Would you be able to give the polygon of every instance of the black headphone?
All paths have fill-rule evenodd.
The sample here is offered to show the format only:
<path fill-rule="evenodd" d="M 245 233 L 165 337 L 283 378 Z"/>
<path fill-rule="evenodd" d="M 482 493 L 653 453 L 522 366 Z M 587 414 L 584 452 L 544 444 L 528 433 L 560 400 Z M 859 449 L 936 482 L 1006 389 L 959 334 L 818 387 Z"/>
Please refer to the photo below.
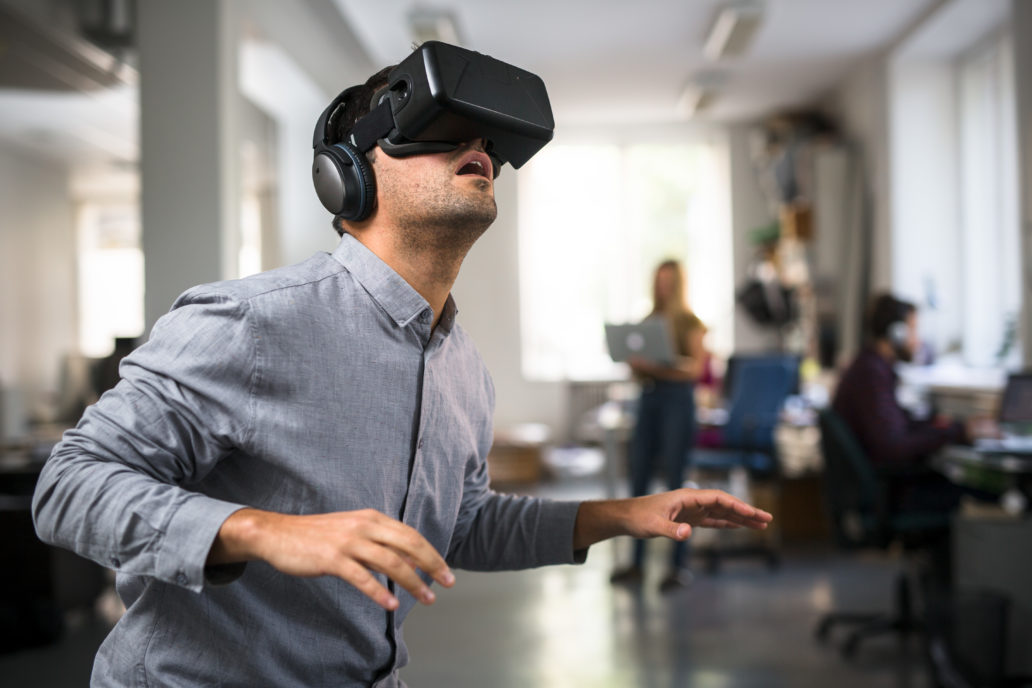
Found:
<path fill-rule="evenodd" d="M 313 184 L 320 201 L 329 212 L 345 220 L 357 222 L 366 219 L 372 211 L 374 205 L 376 190 L 375 176 L 365 154 L 349 141 L 330 142 L 335 136 L 334 132 L 348 98 L 363 86 L 356 86 L 347 89 L 336 97 L 319 117 L 313 137 L 314 159 L 312 169 Z"/>

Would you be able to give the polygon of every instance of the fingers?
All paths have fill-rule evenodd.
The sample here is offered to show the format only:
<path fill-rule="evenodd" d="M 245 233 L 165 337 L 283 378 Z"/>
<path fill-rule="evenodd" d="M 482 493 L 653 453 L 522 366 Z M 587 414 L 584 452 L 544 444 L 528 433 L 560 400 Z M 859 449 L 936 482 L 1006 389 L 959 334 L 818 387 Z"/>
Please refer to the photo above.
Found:
<path fill-rule="evenodd" d="M 726 520 L 707 517 L 703 521 L 698 524 L 701 527 L 716 529 L 736 529 L 742 527 L 741 525 Z"/>
<path fill-rule="evenodd" d="M 405 589 L 416 599 L 425 604 L 432 604 L 436 596 L 417 574 L 413 567 L 406 563 L 400 555 L 388 548 L 371 542 L 365 542 L 359 545 L 355 554 L 355 559 L 368 568 L 383 574 Z"/>
<path fill-rule="evenodd" d="M 346 560 L 342 564 L 337 576 L 346 581 L 386 610 L 392 611 L 398 608 L 399 602 L 366 568 L 352 560 Z"/>
<path fill-rule="evenodd" d="M 369 532 L 369 538 L 388 547 L 407 562 L 408 566 L 414 566 L 425 572 L 442 585 L 450 588 L 454 583 L 454 577 L 443 558 L 431 544 L 417 530 L 377 512 L 372 512 L 372 518 L 376 527 Z"/>
<path fill-rule="evenodd" d="M 704 512 L 704 517 L 724 521 L 733 526 L 740 526 L 758 529 L 762 529 L 773 520 L 773 516 L 766 511 L 753 507 L 738 499 L 724 492 L 717 490 L 703 490 L 697 492 L 694 496 L 698 505 Z"/>
<path fill-rule="evenodd" d="M 305 577 L 333 575 L 347 582 L 387 610 L 398 609 L 399 601 L 381 582 L 374 573 L 383 574 L 424 604 L 431 604 L 436 597 L 417 571 L 425 571 L 444 586 L 451 587 L 455 579 L 443 558 L 431 544 L 414 529 L 373 510 L 310 515 L 269 514 L 259 531 L 256 555 L 284 573 Z"/>

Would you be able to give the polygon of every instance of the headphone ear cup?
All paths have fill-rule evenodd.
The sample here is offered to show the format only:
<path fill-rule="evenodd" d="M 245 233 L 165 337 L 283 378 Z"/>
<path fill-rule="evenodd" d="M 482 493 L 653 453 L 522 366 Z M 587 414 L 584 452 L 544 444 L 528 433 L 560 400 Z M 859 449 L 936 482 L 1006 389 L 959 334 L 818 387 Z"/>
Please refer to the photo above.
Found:
<path fill-rule="evenodd" d="M 318 197 L 325 208 L 334 215 L 350 221 L 360 221 L 366 219 L 373 209 L 375 198 L 375 177 L 367 158 L 348 143 L 338 143 L 331 146 L 318 146 L 313 163 L 312 172 L 313 181 Z"/>
<path fill-rule="evenodd" d="M 887 332 L 890 343 L 897 347 L 902 347 L 907 343 L 908 333 L 908 327 L 906 323 L 902 321 L 894 321 L 889 327 Z"/>

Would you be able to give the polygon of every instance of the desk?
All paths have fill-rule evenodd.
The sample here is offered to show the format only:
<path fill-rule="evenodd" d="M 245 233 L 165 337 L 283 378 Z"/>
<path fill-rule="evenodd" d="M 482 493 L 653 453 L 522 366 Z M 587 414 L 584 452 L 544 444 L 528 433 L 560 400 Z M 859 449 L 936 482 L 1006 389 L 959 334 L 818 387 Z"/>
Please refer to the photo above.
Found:
<path fill-rule="evenodd" d="M 1032 515 L 1026 513 L 1020 518 L 1008 518 L 966 515 L 962 513 L 955 518 L 953 525 L 953 552 L 954 589 L 958 592 L 993 591 L 1006 597 L 1010 603 L 1007 645 L 1007 670 L 1009 674 L 1032 675 L 1032 655 L 1028 651 L 1032 644 L 1032 566 Z"/>
<path fill-rule="evenodd" d="M 1032 567 L 1032 469 L 1032 456 L 980 452 L 970 446 L 948 446 L 932 457 L 932 465 L 954 483 L 1002 495 L 1001 504 L 1010 515 L 966 513 L 963 509 L 954 519 L 952 528 L 954 585 L 955 591 L 992 591 L 1005 595 L 1011 604 L 1007 644 L 1008 672 L 1014 674 L 1032 674 L 1032 656 L 1026 651 L 1032 644 Z"/>
<path fill-rule="evenodd" d="M 1024 497 L 1023 511 L 1032 514 L 1032 455 L 992 453 L 981 452 L 972 447 L 964 446 L 948 446 L 933 456 L 931 460 L 932 466 L 956 484 L 1002 495 L 1005 501 L 1008 494 L 1018 493 Z"/>

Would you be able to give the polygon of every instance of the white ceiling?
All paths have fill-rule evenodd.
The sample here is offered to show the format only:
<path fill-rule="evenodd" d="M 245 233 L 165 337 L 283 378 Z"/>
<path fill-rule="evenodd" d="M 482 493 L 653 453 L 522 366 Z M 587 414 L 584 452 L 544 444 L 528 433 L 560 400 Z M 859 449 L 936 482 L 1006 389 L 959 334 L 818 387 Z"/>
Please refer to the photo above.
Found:
<path fill-rule="evenodd" d="M 418 7 L 449 10 L 456 16 L 464 45 L 535 72 L 546 81 L 559 128 L 572 123 L 606 123 L 637 124 L 679 121 L 677 102 L 685 83 L 700 71 L 718 69 L 727 72 L 726 84 L 714 105 L 701 117 L 719 121 L 754 119 L 778 109 L 808 104 L 827 92 L 862 59 L 890 43 L 918 17 L 941 0 L 766 0 L 766 15 L 747 56 L 714 64 L 701 56 L 705 37 L 722 0 L 433 0 Z M 108 91 L 55 93 L 0 90 L 0 140 L 37 154 L 55 154 L 64 159 L 131 162 L 136 159 L 136 88 L 126 86 Z M 412 50 L 405 17 L 416 4 L 413 0 L 308 0 L 320 8 L 337 7 L 374 65 L 397 63 Z"/>
<path fill-rule="evenodd" d="M 937 0 L 767 0 L 764 20 L 747 56 L 719 63 L 706 62 L 701 52 L 705 37 L 722 3 L 718 0 L 527 0 L 512 2 L 483 0 L 442 0 L 417 6 L 451 11 L 456 18 L 464 46 L 517 65 L 541 76 L 547 85 L 558 122 L 642 122 L 677 120 L 677 101 L 686 82 L 699 71 L 717 69 L 728 72 L 727 83 L 706 117 L 723 121 L 757 118 L 777 109 L 807 104 L 833 87 L 857 62 L 891 42 Z M 375 64 L 395 64 L 412 50 L 406 27 L 406 14 L 417 4 L 411 0 L 334 0 Z"/>

